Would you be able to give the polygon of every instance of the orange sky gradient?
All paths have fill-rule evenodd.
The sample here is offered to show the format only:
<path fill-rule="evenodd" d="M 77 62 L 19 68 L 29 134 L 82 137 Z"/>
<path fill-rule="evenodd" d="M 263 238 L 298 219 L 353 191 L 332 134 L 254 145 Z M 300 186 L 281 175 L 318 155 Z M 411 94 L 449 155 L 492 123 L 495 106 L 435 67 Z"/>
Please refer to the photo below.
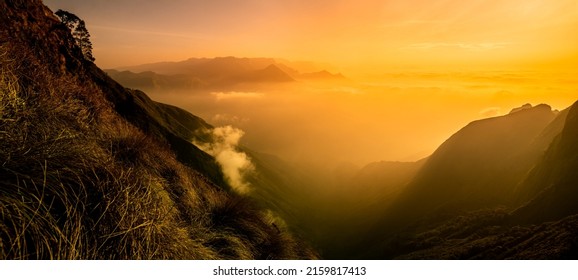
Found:
<path fill-rule="evenodd" d="M 407 68 L 432 69 L 464 67 L 494 68 L 509 67 L 573 67 L 578 65 L 578 2 L 574 0 L 423 0 L 402 1 L 398 0 L 341 1 L 337 0 L 283 1 L 250 0 L 242 1 L 221 0 L 213 1 L 154 1 L 132 0 L 109 1 L 99 0 L 87 1 L 44 1 L 54 10 L 61 8 L 76 13 L 86 20 L 95 47 L 94 52 L 98 65 L 105 68 L 159 61 L 177 61 L 192 57 L 238 56 L 243 57 L 280 57 L 295 60 L 311 60 L 331 63 L 345 69 L 373 73 L 392 68 Z"/>
<path fill-rule="evenodd" d="M 342 73 L 354 83 L 345 88 L 332 84 L 306 89 L 302 87 L 289 92 L 259 92 L 248 103 L 258 107 L 251 111 L 239 100 L 225 106 L 223 100 L 206 100 L 202 103 L 184 100 L 182 95 L 173 96 L 149 93 L 154 99 L 183 107 L 211 122 L 219 114 L 236 114 L 236 118 L 250 120 L 245 123 L 233 123 L 246 131 L 244 139 L 265 151 L 283 155 L 341 154 L 345 157 L 334 160 L 350 160 L 360 164 L 378 160 L 415 160 L 428 155 L 446 139 L 469 122 L 477 119 L 507 114 L 511 108 L 527 103 L 546 103 L 557 109 L 564 109 L 578 99 L 578 1 L 574 0 L 340 0 L 298 0 L 288 1 L 252 0 L 175 0 L 171 1 L 127 0 L 108 1 L 44 0 L 52 10 L 63 9 L 74 13 L 84 19 L 91 34 L 97 65 L 103 69 L 163 61 L 181 61 L 193 57 L 217 57 L 222 56 L 283 58 L 295 61 L 312 61 L 334 66 L 328 70 Z M 259 115 L 261 108 L 280 106 L 268 116 Z M 286 94 L 293 103 L 283 103 L 279 97 Z M 220 112 L 208 111 L 215 108 L 233 110 Z M 302 123 L 296 126 L 295 118 L 303 118 Z M 282 126 L 284 131 L 272 131 Z M 226 125 L 230 123 L 212 123 L 216 125 Z M 293 92 L 302 92 L 296 98 Z"/>

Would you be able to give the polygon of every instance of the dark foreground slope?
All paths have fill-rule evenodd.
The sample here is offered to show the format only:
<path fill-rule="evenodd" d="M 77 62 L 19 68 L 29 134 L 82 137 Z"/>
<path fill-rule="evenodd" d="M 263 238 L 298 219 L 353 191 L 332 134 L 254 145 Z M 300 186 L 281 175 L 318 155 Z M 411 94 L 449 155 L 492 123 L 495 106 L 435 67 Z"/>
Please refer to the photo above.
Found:
<path fill-rule="evenodd" d="M 410 213 L 405 220 L 394 223 L 390 219 L 388 225 L 398 226 L 382 229 L 380 245 L 369 249 L 365 257 L 390 258 L 435 259 L 578 259 L 578 208 L 575 202 L 578 197 L 576 174 L 578 167 L 576 144 L 578 140 L 578 108 L 575 103 L 570 109 L 561 113 L 532 140 L 525 141 L 532 149 L 527 150 L 522 154 L 527 160 L 529 155 L 537 159 L 527 175 L 522 176 L 520 183 L 504 186 L 511 190 L 512 201 L 501 205 L 487 204 L 472 209 L 470 204 L 465 208 L 432 208 L 428 211 L 421 209 L 421 214 Z M 446 203 L 448 199 L 440 200 L 438 196 L 434 202 L 426 201 L 428 205 Z M 389 216 L 396 215 L 401 219 L 404 213 L 388 213 Z M 430 193 L 438 189 L 445 190 L 432 184 Z M 501 189 L 490 193 L 505 195 Z M 486 188 L 491 191 L 494 186 L 490 183 Z M 543 148 L 543 143 L 550 143 L 547 148 Z M 430 196 L 433 200 L 437 196 Z"/>
<path fill-rule="evenodd" d="M 0 202 L 0 259 L 133 259 L 314 258 L 315 254 L 289 234 L 274 226 L 261 209 L 247 199 L 229 192 L 213 159 L 182 138 L 188 133 L 173 123 L 169 116 L 183 112 L 151 101 L 143 93 L 126 90 L 111 79 L 93 64 L 85 60 L 67 30 L 40 1 L 0 1 L 0 56 Z M 183 124 L 188 127 L 205 125 L 201 119 L 196 123 Z"/>
<path fill-rule="evenodd" d="M 555 139 L 540 163 L 534 168 L 520 188 L 520 197 L 523 198 L 527 195 L 536 193 L 529 201 L 513 213 L 514 217 L 518 220 L 529 223 L 538 223 L 548 221 L 553 221 L 578 213 L 578 103 L 575 103 L 570 109 L 566 118 L 565 125 L 562 131 Z"/>

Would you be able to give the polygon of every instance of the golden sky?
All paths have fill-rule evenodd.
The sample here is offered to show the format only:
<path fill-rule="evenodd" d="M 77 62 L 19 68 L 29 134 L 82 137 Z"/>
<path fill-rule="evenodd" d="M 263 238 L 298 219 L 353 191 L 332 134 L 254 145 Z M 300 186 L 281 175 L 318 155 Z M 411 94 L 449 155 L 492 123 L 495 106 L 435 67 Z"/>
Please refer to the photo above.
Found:
<path fill-rule="evenodd" d="M 342 155 L 343 159 L 359 163 L 380 160 L 415 160 L 429 154 L 452 134 L 473 120 L 505 114 L 524 103 L 546 103 L 557 109 L 565 109 L 578 99 L 578 0 L 237 0 L 178 0 L 164 1 L 142 0 L 43 0 L 52 10 L 65 9 L 84 19 L 91 34 L 97 65 L 104 69 L 162 61 L 181 61 L 193 57 L 215 57 L 222 56 L 283 58 L 295 61 L 311 61 L 332 65 L 331 71 L 340 71 L 355 84 L 347 87 L 331 84 L 310 88 L 282 89 L 242 95 L 244 99 L 219 99 L 219 95 L 211 95 L 202 100 L 184 99 L 185 95 L 149 94 L 157 100 L 183 107 L 217 125 L 234 125 L 246 131 L 244 141 L 262 151 L 283 155 L 304 155 L 309 158 L 315 153 L 326 162 L 329 155 Z M 244 122 L 219 121 L 223 114 Z"/>
<path fill-rule="evenodd" d="M 371 72 L 384 68 L 411 68 L 468 67 L 490 68 L 513 67 L 572 67 L 578 65 L 578 0 L 364 0 L 301 0 L 285 1 L 251 0 L 238 1 L 230 0 L 175 0 L 169 1 L 135 0 L 106 1 L 44 0 L 45 4 L 54 10 L 61 8 L 75 13 L 85 20 L 92 35 L 96 63 L 103 68 L 167 60 L 176 61 L 192 57 L 238 56 L 245 57 L 279 57 L 296 60 L 311 60 L 335 64 L 345 68 Z"/>

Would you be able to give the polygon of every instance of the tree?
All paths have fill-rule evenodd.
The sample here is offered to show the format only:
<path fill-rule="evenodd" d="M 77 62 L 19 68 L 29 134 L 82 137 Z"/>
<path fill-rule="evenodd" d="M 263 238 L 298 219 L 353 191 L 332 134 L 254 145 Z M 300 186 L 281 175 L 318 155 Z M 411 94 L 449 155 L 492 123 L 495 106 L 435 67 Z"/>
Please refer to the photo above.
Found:
<path fill-rule="evenodd" d="M 74 14 L 67 11 L 61 10 L 59 9 L 55 14 L 59 17 L 61 21 L 70 31 L 78 47 L 80 48 L 85 59 L 90 61 L 94 61 L 95 59 L 92 54 L 92 44 L 90 40 L 90 35 L 87 29 L 84 21 Z"/>

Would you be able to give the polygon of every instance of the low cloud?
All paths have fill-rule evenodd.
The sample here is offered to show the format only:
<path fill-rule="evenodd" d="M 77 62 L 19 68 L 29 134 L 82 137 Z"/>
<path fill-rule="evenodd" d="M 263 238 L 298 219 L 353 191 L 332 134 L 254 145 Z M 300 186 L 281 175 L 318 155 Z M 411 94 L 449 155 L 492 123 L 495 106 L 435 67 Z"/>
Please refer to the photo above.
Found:
<path fill-rule="evenodd" d="M 213 142 L 205 143 L 201 143 L 193 140 L 193 143 L 205 152 L 213 156 L 221 168 L 227 181 L 236 192 L 243 194 L 250 192 L 250 184 L 246 182 L 244 177 L 248 172 L 252 172 L 254 168 L 250 158 L 244 153 L 237 150 L 237 148 L 239 141 L 244 134 L 242 130 L 229 126 L 222 126 L 206 132 L 210 134 Z"/>
<path fill-rule="evenodd" d="M 264 96 L 264 94 L 263 93 L 253 92 L 242 92 L 233 91 L 229 92 L 212 92 L 211 95 L 215 96 L 215 97 L 217 101 L 230 99 L 247 98 L 255 98 Z"/>
<path fill-rule="evenodd" d="M 241 117 L 236 115 L 232 115 L 224 113 L 225 114 L 216 114 L 211 118 L 211 122 L 214 124 L 220 125 L 231 124 L 242 124 L 248 122 L 250 119 L 247 117 Z"/>

